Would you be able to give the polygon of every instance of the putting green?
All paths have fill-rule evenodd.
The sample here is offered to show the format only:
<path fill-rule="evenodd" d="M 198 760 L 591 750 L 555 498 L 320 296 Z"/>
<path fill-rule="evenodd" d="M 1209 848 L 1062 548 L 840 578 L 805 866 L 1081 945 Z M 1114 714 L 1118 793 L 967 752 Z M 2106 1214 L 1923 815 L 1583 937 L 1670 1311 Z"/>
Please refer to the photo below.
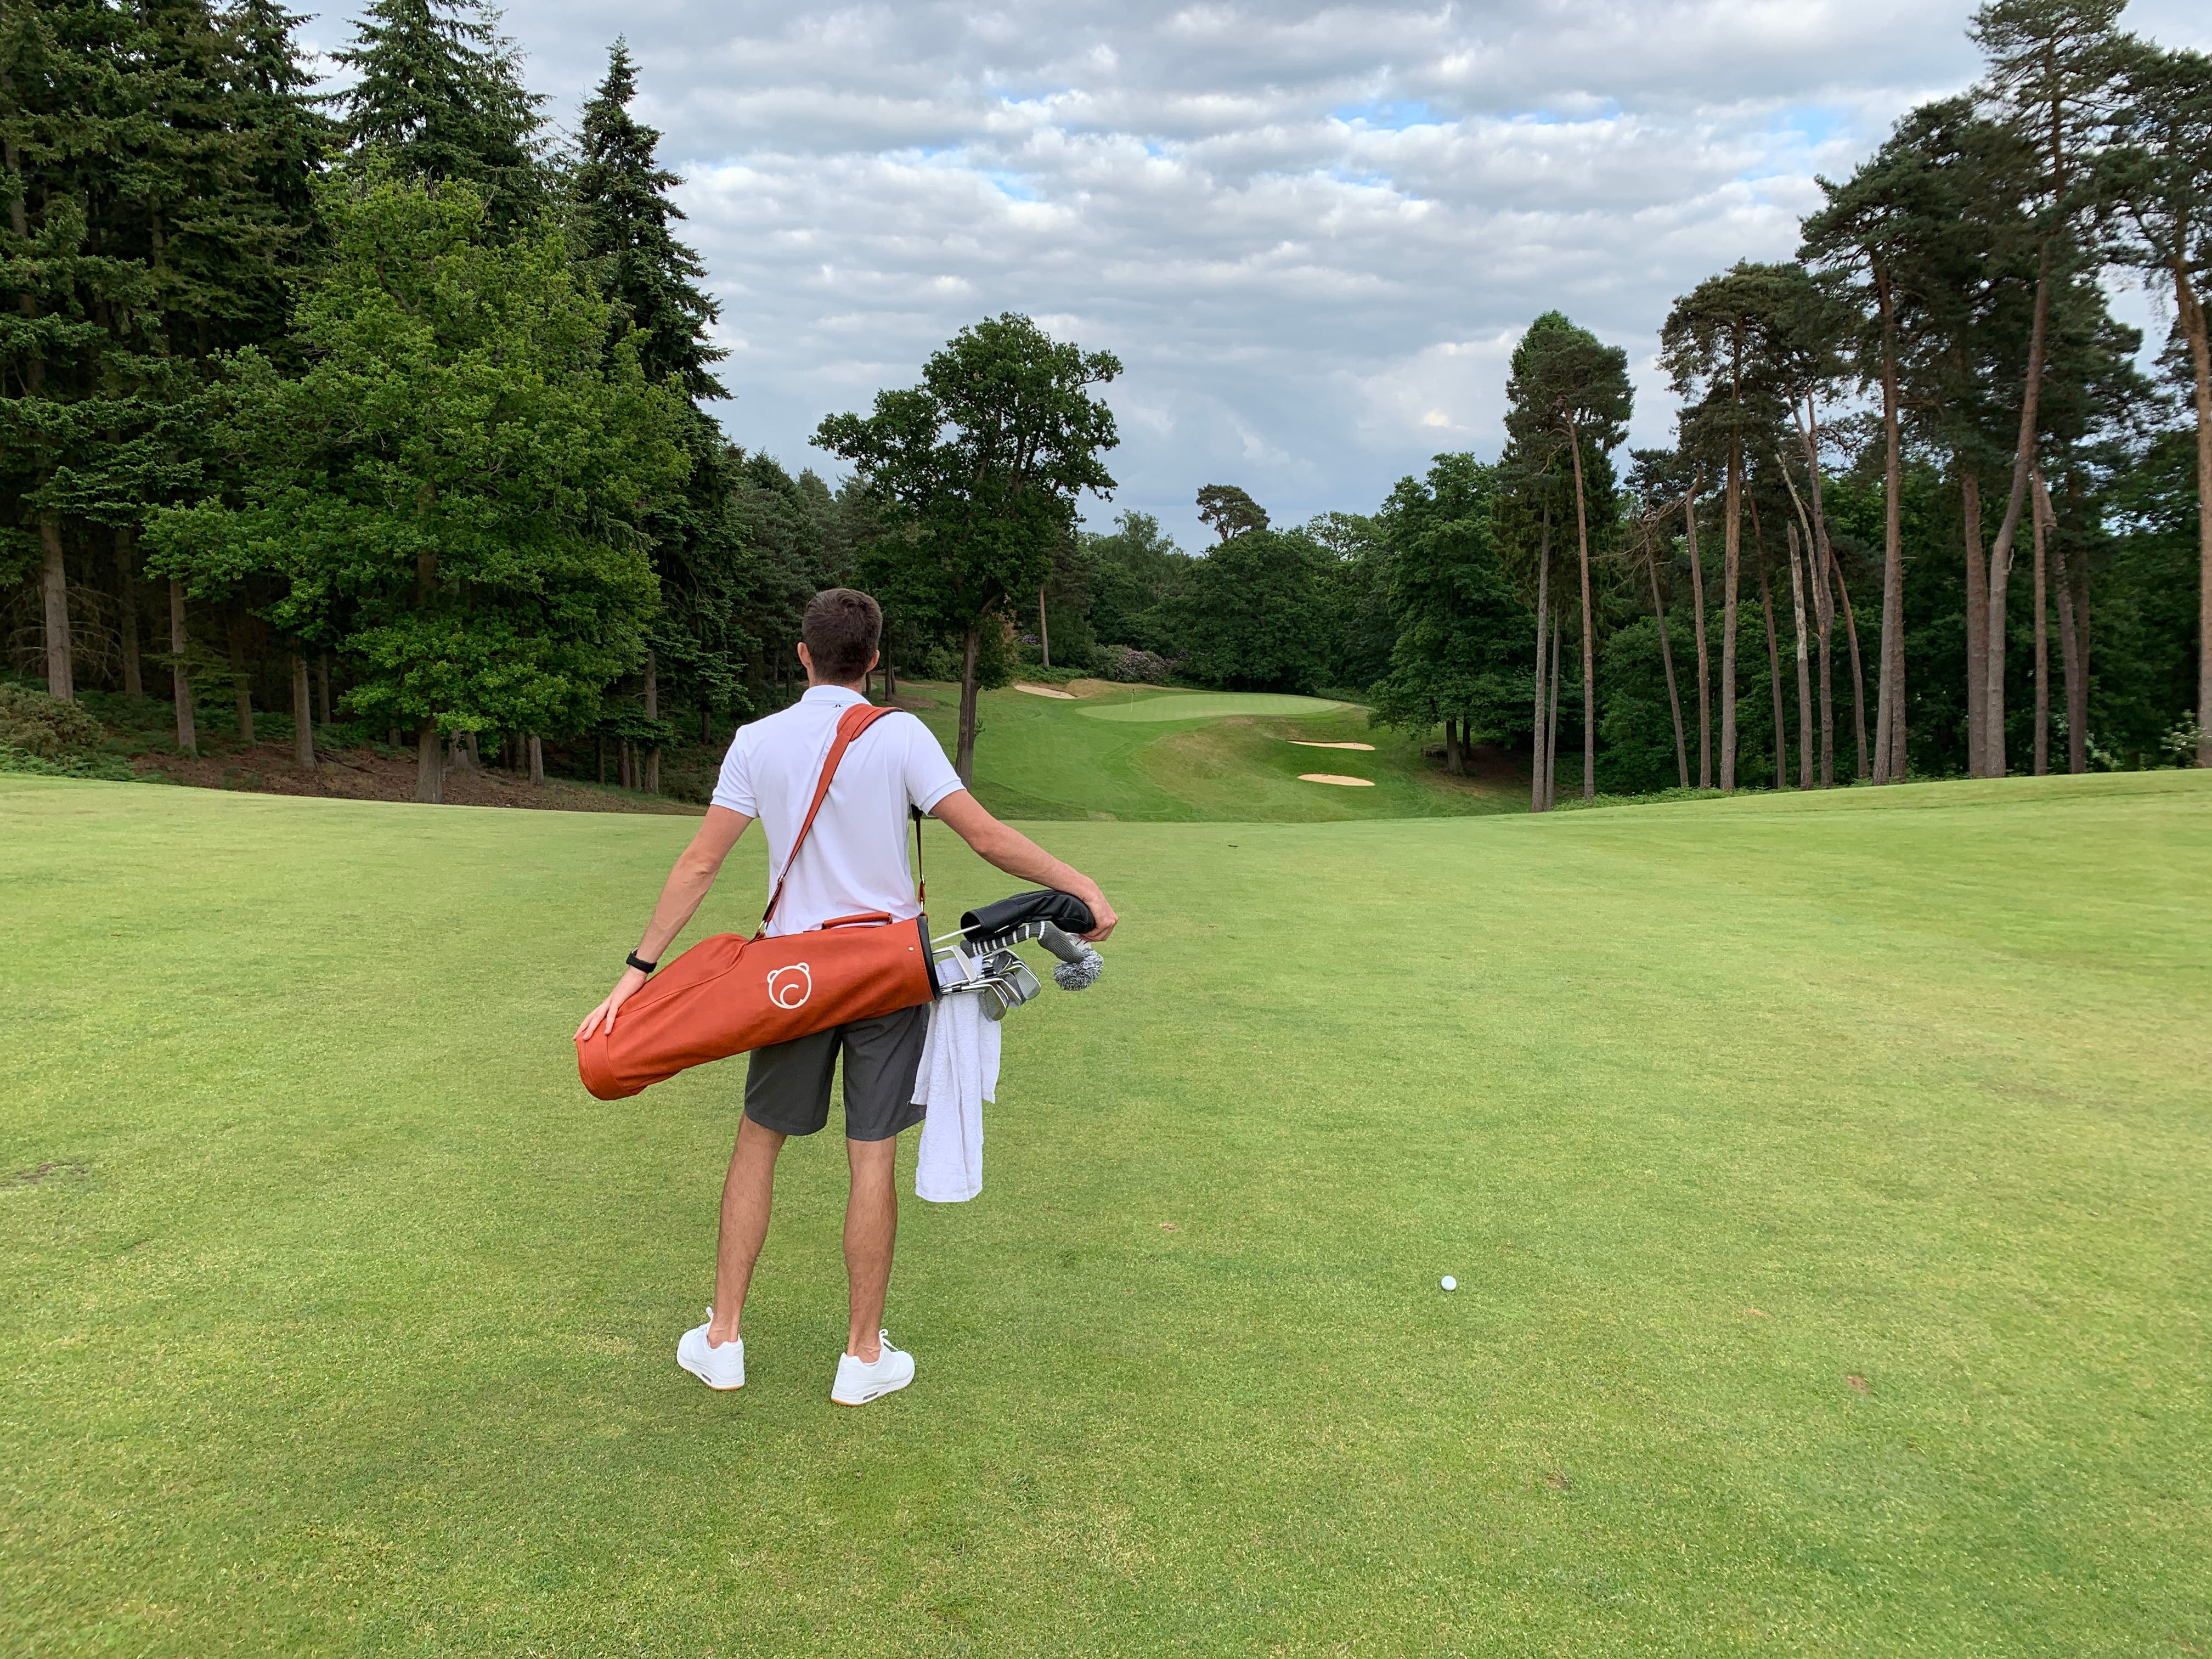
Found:
<path fill-rule="evenodd" d="M 844 1325 L 835 1135 L 790 1146 L 746 1328 L 748 1387 L 715 1395 L 673 1365 L 676 1335 L 701 1316 L 742 1071 L 709 1066 L 613 1105 L 577 1085 L 568 1034 L 610 979 L 690 826 L 669 818 L 435 808 L 0 778 L 8 1041 L 0 1055 L 0 1361 L 8 1466 L 0 1551 L 0 1645 L 11 1654 L 990 1656 L 1212 1655 L 2121 1656 L 2212 1649 L 2212 1409 L 2203 1340 L 2212 1316 L 2212 774 L 1939 785 L 1555 815 L 1317 824 L 1052 823 L 1035 833 L 1099 878 L 1125 913 L 1099 985 L 1011 1016 L 978 1200 L 904 1208 L 888 1325 L 920 1360 L 913 1389 L 856 1413 L 825 1399 Z M 931 827 L 932 896 L 947 915 L 1009 888 Z M 749 836 L 693 933 L 749 923 L 765 878 Z"/>
<path fill-rule="evenodd" d="M 1085 704 L 1078 710 L 1087 718 L 1113 721 L 1153 722 L 1208 720 L 1240 715 L 1300 718 L 1340 713 L 1351 705 L 1328 699 L 1279 694 L 1169 691 L 1143 695 L 1131 701 Z"/>

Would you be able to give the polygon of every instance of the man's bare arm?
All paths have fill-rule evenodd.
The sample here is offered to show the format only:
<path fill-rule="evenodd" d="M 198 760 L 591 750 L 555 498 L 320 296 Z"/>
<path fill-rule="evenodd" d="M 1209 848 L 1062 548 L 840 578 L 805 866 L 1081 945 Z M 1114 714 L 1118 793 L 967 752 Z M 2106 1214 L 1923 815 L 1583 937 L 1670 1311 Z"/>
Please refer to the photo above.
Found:
<path fill-rule="evenodd" d="M 963 789 L 945 797 L 932 810 L 932 815 L 946 823 L 981 857 L 998 868 L 1018 878 L 1072 894 L 1085 901 L 1098 925 L 1082 937 L 1092 942 L 1103 941 L 1113 931 L 1119 919 L 1094 881 L 997 819 Z"/>
<path fill-rule="evenodd" d="M 635 954 L 656 964 L 690 920 L 714 883 L 727 854 L 753 820 L 722 806 L 710 806 L 700 830 L 672 867 Z M 626 968 L 608 997 L 587 1016 L 575 1034 L 579 1039 L 587 1038 L 602 1027 L 611 1030 L 618 1007 L 647 982 L 647 975 L 633 968 Z"/>

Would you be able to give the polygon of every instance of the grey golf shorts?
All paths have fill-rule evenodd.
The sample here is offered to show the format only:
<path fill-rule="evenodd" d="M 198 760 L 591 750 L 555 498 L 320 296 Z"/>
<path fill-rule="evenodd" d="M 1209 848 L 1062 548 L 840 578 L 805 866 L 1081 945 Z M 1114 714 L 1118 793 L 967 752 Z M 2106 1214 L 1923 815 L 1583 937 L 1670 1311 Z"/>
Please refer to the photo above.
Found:
<path fill-rule="evenodd" d="M 848 1024 L 794 1040 L 756 1049 L 750 1054 L 744 1113 L 762 1127 L 787 1135 L 809 1135 L 823 1128 L 828 1120 L 832 1077 L 842 1054 L 846 1136 L 859 1142 L 886 1140 L 922 1120 L 926 1108 L 912 1100 L 931 1011 L 927 1004 L 881 1017 Z"/>

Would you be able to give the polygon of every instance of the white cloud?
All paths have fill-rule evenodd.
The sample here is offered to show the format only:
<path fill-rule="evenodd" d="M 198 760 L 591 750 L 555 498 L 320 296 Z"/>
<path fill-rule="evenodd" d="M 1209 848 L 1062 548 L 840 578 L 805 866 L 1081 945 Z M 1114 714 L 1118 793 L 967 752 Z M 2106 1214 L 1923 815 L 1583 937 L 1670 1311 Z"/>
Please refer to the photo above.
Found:
<path fill-rule="evenodd" d="M 729 433 L 795 465 L 824 463 L 805 441 L 820 417 L 915 379 L 923 357 L 962 325 L 1004 310 L 1028 311 L 1060 335 L 1121 356 L 1115 501 L 1155 512 L 1192 546 L 1204 543 L 1191 498 L 1206 482 L 1240 483 L 1281 520 L 1370 507 L 1440 447 L 1495 450 L 1510 349 L 1531 316 L 1556 306 L 1629 351 L 1639 388 L 1635 441 L 1662 440 L 1669 420 L 1654 336 L 1673 296 L 1739 258 L 1787 258 L 1819 173 L 1845 173 L 1902 109 L 1973 76 L 1966 3 L 1931 8 L 1920 0 L 1484 0 L 1475 4 L 1190 4 L 1156 0 L 776 5 L 681 0 L 642 12 L 604 0 L 514 0 L 505 20 L 564 124 L 603 70 L 606 44 L 625 32 L 642 66 L 640 114 L 665 131 L 664 157 L 690 179 L 681 196 L 724 311 Z M 2199 6 L 2160 0 L 2131 8 L 2127 23 L 2171 44 L 2212 45 Z M 318 47 L 340 44 L 347 26 L 335 12 L 307 27 Z"/>

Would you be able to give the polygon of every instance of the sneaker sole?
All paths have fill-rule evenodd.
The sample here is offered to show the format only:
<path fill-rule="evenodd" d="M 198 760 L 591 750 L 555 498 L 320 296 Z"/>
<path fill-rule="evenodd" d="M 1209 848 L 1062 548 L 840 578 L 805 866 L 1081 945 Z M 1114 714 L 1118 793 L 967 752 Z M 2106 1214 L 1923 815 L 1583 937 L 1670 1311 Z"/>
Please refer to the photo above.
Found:
<path fill-rule="evenodd" d="M 706 1373 L 679 1358 L 678 1362 L 679 1367 L 716 1391 L 735 1391 L 745 1386 L 742 1381 L 735 1383 L 717 1383 L 711 1380 Z"/>
<path fill-rule="evenodd" d="M 830 1397 L 833 1404 L 847 1407 L 860 1407 L 909 1387 L 913 1379 L 909 1377 L 903 1381 L 876 1390 L 860 1399 L 851 1400 L 840 1398 L 834 1392 Z"/>

